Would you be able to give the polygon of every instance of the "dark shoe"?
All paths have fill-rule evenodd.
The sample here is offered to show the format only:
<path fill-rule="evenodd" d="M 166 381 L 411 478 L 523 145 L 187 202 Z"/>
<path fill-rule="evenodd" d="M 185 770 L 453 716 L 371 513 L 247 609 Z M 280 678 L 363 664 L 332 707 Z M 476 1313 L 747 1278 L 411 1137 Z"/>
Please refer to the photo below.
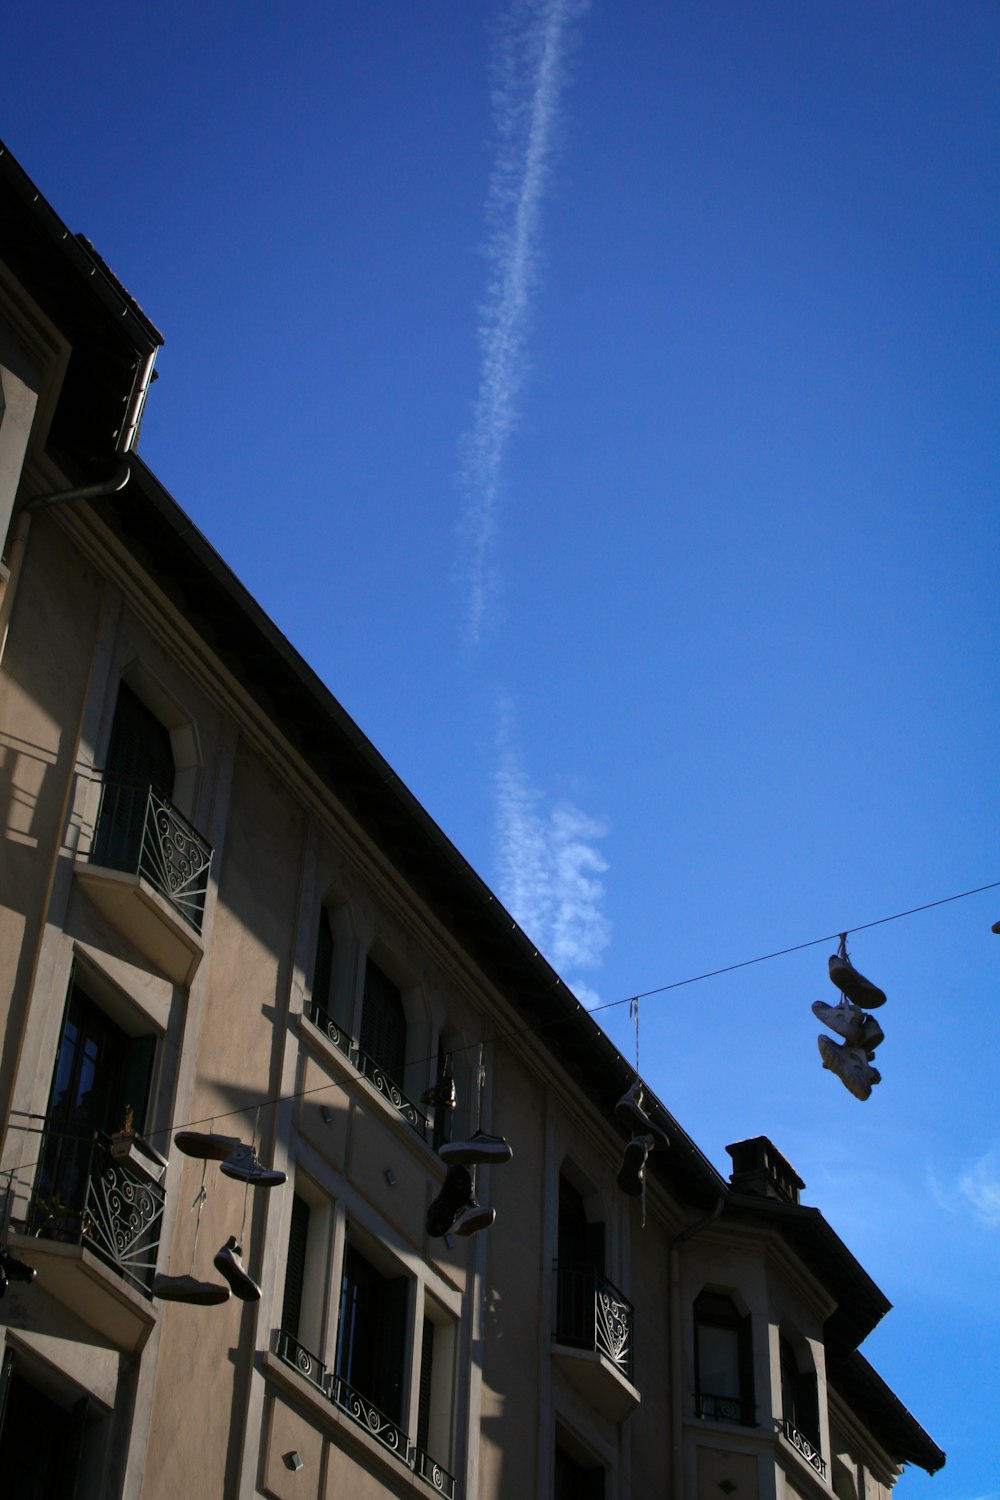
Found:
<path fill-rule="evenodd" d="M 190 1275 L 172 1276 L 159 1274 L 154 1277 L 152 1295 L 160 1300 L 185 1302 L 197 1305 L 217 1305 L 229 1301 L 230 1289 L 226 1286 L 200 1281 Z"/>
<path fill-rule="evenodd" d="M 451 1142 L 441 1146 L 438 1153 L 441 1160 L 449 1164 L 474 1165 L 478 1164 L 489 1165 L 501 1164 L 510 1161 L 512 1157 L 512 1149 L 503 1137 L 477 1131 L 465 1141 Z"/>
<path fill-rule="evenodd" d="M 457 1104 L 457 1091 L 454 1078 L 445 1076 L 421 1095 L 421 1103 L 440 1109 L 455 1109 Z"/>
<path fill-rule="evenodd" d="M 443 1237 L 452 1229 L 459 1215 L 472 1201 L 472 1178 L 466 1166 L 454 1165 L 449 1170 L 439 1193 L 429 1206 L 426 1217 L 426 1231 L 430 1237 Z"/>
<path fill-rule="evenodd" d="M 283 1184 L 287 1181 L 285 1172 L 275 1169 L 267 1169 L 259 1162 L 254 1148 L 241 1143 L 221 1162 L 220 1170 L 223 1174 L 236 1180 L 244 1182 L 255 1188 L 272 1188 Z"/>
<path fill-rule="evenodd" d="M 629 1196 L 638 1197 L 642 1194 L 645 1175 L 645 1166 L 649 1153 L 655 1143 L 651 1134 L 635 1135 L 626 1146 L 621 1167 L 617 1178 L 620 1189 Z"/>
<path fill-rule="evenodd" d="M 174 1144 L 185 1154 L 201 1159 L 223 1161 L 244 1144 L 239 1138 L 210 1132 L 203 1132 L 192 1130 L 181 1130 L 174 1134 Z"/>
<path fill-rule="evenodd" d="M 468 1237 L 479 1231 L 490 1228 L 495 1220 L 496 1212 L 494 1208 L 480 1206 L 473 1198 L 466 1208 L 460 1213 L 453 1226 L 453 1232 L 457 1235 Z"/>
<path fill-rule="evenodd" d="M 261 1296 L 261 1289 L 245 1271 L 241 1258 L 242 1251 L 234 1235 L 230 1237 L 225 1246 L 220 1249 L 213 1258 L 213 1264 L 228 1283 L 234 1295 L 244 1301 L 258 1301 Z"/>
<path fill-rule="evenodd" d="M 615 1108 L 616 1118 L 630 1136 L 643 1135 L 652 1135 L 656 1147 L 666 1150 L 669 1146 L 669 1138 L 650 1119 L 643 1108 L 644 1095 L 641 1081 L 637 1075 L 631 1086 L 618 1102 Z"/>
<path fill-rule="evenodd" d="M 17 1281 L 29 1284 L 35 1280 L 37 1272 L 35 1268 L 15 1257 L 9 1250 L 0 1249 L 0 1269 L 6 1281 Z"/>
<path fill-rule="evenodd" d="M 856 970 L 847 955 L 845 942 L 842 938 L 838 953 L 829 957 L 828 963 L 830 979 L 852 1003 L 864 1010 L 875 1009 L 886 1003 L 886 995 Z"/>

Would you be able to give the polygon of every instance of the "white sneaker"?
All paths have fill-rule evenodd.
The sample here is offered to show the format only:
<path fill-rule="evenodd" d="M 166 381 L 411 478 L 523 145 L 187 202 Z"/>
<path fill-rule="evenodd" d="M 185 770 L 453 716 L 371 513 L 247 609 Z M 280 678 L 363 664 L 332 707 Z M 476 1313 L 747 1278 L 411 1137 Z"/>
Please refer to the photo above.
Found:
<path fill-rule="evenodd" d="M 869 1099 L 872 1086 L 882 1081 L 878 1070 L 870 1065 L 864 1049 L 838 1044 L 822 1034 L 817 1040 L 824 1068 L 834 1072 L 852 1095 L 862 1101 Z"/>
<path fill-rule="evenodd" d="M 844 997 L 838 1005 L 829 1005 L 821 1001 L 812 1002 L 812 1011 L 819 1021 L 843 1037 L 849 1046 L 862 1048 L 867 1052 L 872 1052 L 884 1039 L 884 1033 L 876 1020 Z"/>
<path fill-rule="evenodd" d="M 286 1183 L 286 1174 L 282 1171 L 263 1167 L 257 1158 L 255 1148 L 241 1144 L 221 1162 L 220 1170 L 223 1174 L 233 1179 L 249 1183 L 252 1187 L 272 1188 Z"/>

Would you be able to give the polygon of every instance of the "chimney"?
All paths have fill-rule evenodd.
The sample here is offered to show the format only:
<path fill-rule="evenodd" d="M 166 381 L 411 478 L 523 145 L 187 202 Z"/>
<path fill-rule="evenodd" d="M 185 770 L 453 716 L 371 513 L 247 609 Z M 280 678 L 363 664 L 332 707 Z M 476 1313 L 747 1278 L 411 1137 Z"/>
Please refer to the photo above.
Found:
<path fill-rule="evenodd" d="M 727 1145 L 726 1149 L 734 1164 L 730 1179 L 733 1190 L 740 1193 L 753 1194 L 798 1204 L 800 1191 L 806 1186 L 791 1165 L 766 1136 L 760 1136 Z"/>

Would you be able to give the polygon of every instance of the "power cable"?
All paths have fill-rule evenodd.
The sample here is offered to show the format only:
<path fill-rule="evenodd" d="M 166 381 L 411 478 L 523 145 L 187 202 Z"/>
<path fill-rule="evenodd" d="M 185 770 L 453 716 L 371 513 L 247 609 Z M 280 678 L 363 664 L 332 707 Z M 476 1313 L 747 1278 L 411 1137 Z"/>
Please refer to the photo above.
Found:
<path fill-rule="evenodd" d="M 580 1009 L 589 1015 L 627 1005 L 634 1005 L 637 1000 L 658 995 L 791 954 L 838 940 L 842 934 L 849 935 L 902 919 L 1000 887 L 998 880 L 826 935 L 659 986 L 587 1009 L 580 1004 Z M 172 1124 L 145 1133 L 145 1138 L 150 1139 L 245 1114 L 252 1111 L 294 1102 L 331 1089 L 346 1089 L 346 1081 L 332 1080 L 316 1087 L 258 1101 L 226 1111 L 218 1111 L 201 1119 Z M 498 1033 L 491 1040 L 494 1044 L 516 1040 L 529 1035 L 539 1035 L 555 1027 L 568 1024 L 577 1018 L 577 1011 L 537 1025 L 526 1025 Z M 11 1170 L 10 1176 L 19 1176 L 40 1164 L 36 1161 Z M 476 1049 L 482 1044 L 476 1042 L 450 1049 L 453 1054 Z M 413 1059 L 411 1066 L 420 1066 L 436 1060 L 436 1056 Z M 27 1118 L 45 1120 L 44 1116 L 33 1116 Z"/>

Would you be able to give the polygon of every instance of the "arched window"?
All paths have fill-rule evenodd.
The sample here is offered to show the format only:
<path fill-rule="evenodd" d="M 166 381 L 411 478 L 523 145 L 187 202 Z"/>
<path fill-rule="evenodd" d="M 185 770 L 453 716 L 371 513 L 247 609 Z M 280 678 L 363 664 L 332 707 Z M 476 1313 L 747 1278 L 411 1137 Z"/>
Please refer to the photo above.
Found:
<path fill-rule="evenodd" d="M 750 1316 L 741 1314 L 731 1297 L 722 1293 L 704 1290 L 696 1300 L 694 1307 L 695 1345 L 696 1409 L 699 1417 L 739 1423 L 746 1426 L 756 1425 L 753 1380 L 752 1326 Z"/>
<path fill-rule="evenodd" d="M 817 1448 L 820 1442 L 817 1378 L 814 1370 L 804 1371 L 800 1369 L 798 1358 L 790 1340 L 782 1334 L 780 1341 L 780 1356 L 782 1415 L 785 1422 Z"/>

